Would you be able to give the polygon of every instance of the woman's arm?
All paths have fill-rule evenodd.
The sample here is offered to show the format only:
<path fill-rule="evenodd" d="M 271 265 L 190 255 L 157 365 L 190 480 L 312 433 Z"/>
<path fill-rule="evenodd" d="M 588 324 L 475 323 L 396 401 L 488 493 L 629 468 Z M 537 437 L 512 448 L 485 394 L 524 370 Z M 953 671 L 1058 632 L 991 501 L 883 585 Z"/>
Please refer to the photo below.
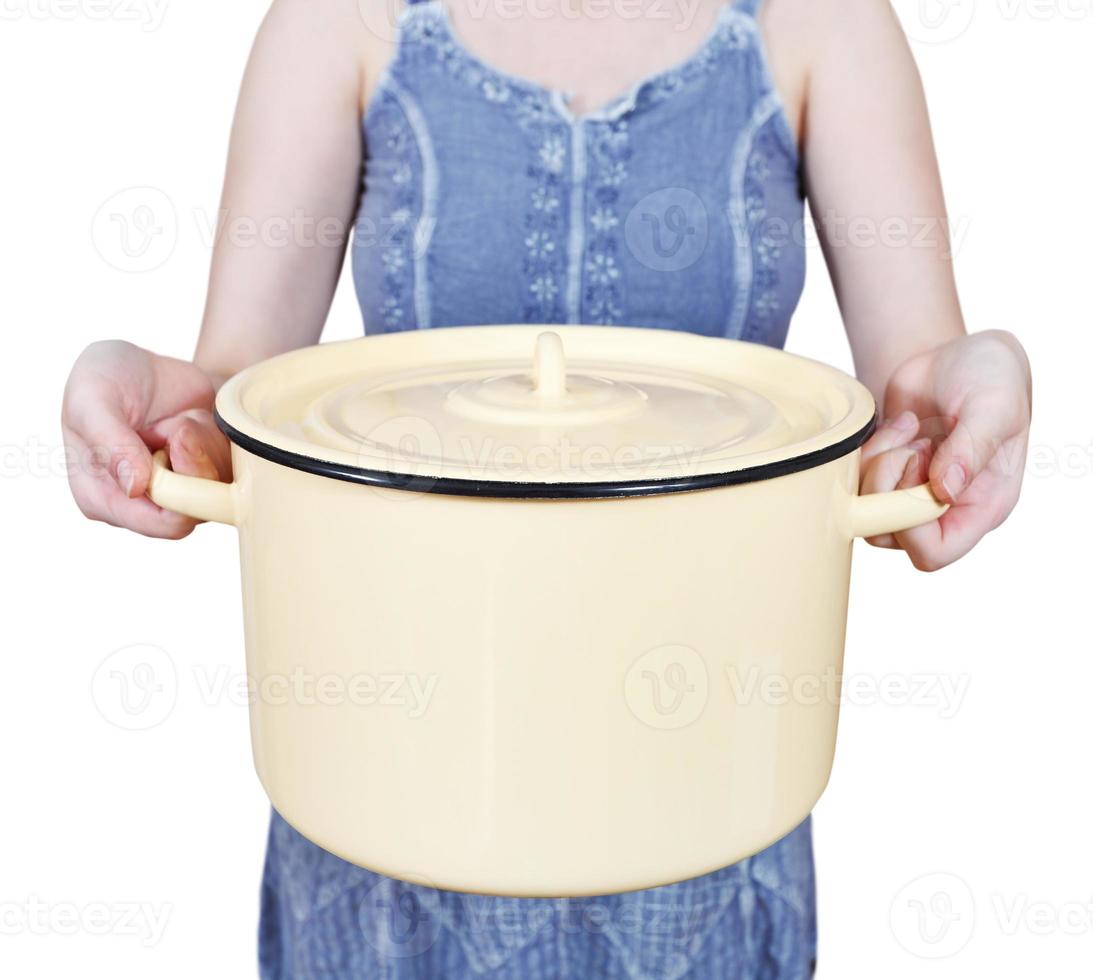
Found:
<path fill-rule="evenodd" d="M 347 0 L 276 0 L 259 32 L 244 76 L 233 128 L 205 313 L 195 361 L 210 373 L 226 377 L 255 362 L 285 351 L 318 342 L 340 273 L 359 192 L 362 151 L 360 116 L 362 77 L 359 39 L 363 29 L 355 1 Z"/>
<path fill-rule="evenodd" d="M 173 468 L 187 475 L 231 479 L 229 447 L 210 418 L 215 389 L 228 377 L 258 360 L 318 341 L 338 279 L 359 193 L 362 149 L 359 119 L 364 87 L 362 66 L 369 41 L 355 0 L 276 0 L 258 33 L 242 86 L 234 125 L 205 313 L 194 364 L 162 357 L 120 341 L 93 344 L 77 361 L 66 388 L 62 421 L 71 460 L 70 481 L 78 505 L 89 517 L 161 537 L 183 537 L 194 522 L 157 508 L 144 497 L 151 471 L 150 451 L 167 446 Z"/>
<path fill-rule="evenodd" d="M 887 0 L 823 0 L 808 6 L 809 67 L 802 136 L 806 188 L 860 377 L 875 393 L 885 422 L 865 450 L 862 489 L 870 493 L 929 480 L 936 495 L 954 504 L 941 521 L 873 542 L 905 548 L 918 568 L 936 569 L 960 557 L 1010 513 L 1019 495 L 1027 442 L 1031 397 L 1028 363 L 1016 339 L 998 330 L 966 336 L 954 280 L 949 229 L 922 87 L 905 39 Z"/>

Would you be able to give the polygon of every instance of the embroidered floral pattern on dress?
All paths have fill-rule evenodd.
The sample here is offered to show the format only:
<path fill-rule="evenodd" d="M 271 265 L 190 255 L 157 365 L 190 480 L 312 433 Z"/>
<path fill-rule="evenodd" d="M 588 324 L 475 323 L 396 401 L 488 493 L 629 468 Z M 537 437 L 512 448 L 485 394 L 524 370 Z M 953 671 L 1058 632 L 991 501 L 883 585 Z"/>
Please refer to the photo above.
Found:
<path fill-rule="evenodd" d="M 452 78 L 477 90 L 487 101 L 507 107 L 528 137 L 532 152 L 526 171 L 531 187 L 524 223 L 526 252 L 522 263 L 527 300 L 523 313 L 529 322 L 559 322 L 565 319 L 560 299 L 564 277 L 564 232 L 562 215 L 563 179 L 569 156 L 568 128 L 550 103 L 549 93 L 538 86 L 505 76 L 480 63 L 454 38 L 444 9 L 440 5 L 424 4 L 410 9 L 414 12 L 404 20 L 403 39 L 414 43 Z"/>
<path fill-rule="evenodd" d="M 533 93 L 525 93 L 518 97 L 517 119 L 536 150 L 526 169 L 531 188 L 528 207 L 524 219 L 525 230 L 523 271 L 528 295 L 523 315 L 530 321 L 557 322 L 565 320 L 560 301 L 564 265 L 563 248 L 564 244 L 561 207 L 563 190 L 562 176 L 568 157 L 567 134 L 554 115 L 551 107 Z"/>
<path fill-rule="evenodd" d="M 770 159 L 785 152 L 769 127 L 764 127 L 757 136 L 746 166 L 744 185 L 744 203 L 748 232 L 753 258 L 752 293 L 749 316 L 742 333 L 745 339 L 763 335 L 770 327 L 772 318 L 780 311 L 779 290 L 779 262 L 789 229 L 770 220 L 766 201 L 766 190 L 770 176 Z"/>
<path fill-rule="evenodd" d="M 562 176 L 568 154 L 564 130 L 535 106 L 525 104 L 517 115 L 537 150 L 527 167 L 527 174 L 531 187 L 528 206 L 524 220 L 525 229 L 523 270 L 527 291 L 527 300 L 524 310 L 525 318 L 531 322 L 559 322 L 565 319 L 560 302 L 563 274 Z M 534 101 L 532 96 L 522 96 L 520 101 Z"/>
<path fill-rule="evenodd" d="M 440 0 L 427 0 L 408 7 L 400 21 L 400 59 L 394 70 L 441 72 L 444 77 L 430 82 L 449 88 L 448 82 L 469 88 L 475 97 L 502 109 L 526 136 L 526 201 L 520 234 L 518 310 L 526 322 L 563 322 L 572 312 L 583 322 L 615 325 L 636 314 L 627 301 L 628 255 L 623 253 L 621 201 L 627 182 L 635 180 L 629 118 L 705 81 L 740 54 L 750 56 L 756 51 L 758 28 L 753 18 L 726 2 L 707 41 L 683 63 L 649 78 L 605 108 L 576 123 L 558 102 L 558 94 L 543 86 L 496 69 L 478 59 L 459 39 Z M 786 240 L 771 232 L 770 212 L 781 213 L 780 203 L 767 203 L 765 191 L 779 146 L 776 133 L 760 132 L 746 164 L 744 202 L 753 268 L 743 330 L 745 336 L 762 337 L 788 315 L 779 298 L 784 286 L 778 275 L 786 261 Z M 380 316 L 388 330 L 414 327 L 414 196 L 397 182 L 404 174 L 413 185 L 413 171 L 396 171 L 397 213 L 407 219 L 394 221 L 381 255 L 386 290 Z M 402 115 L 390 138 L 411 164 L 415 134 Z M 576 127 L 583 127 L 585 167 L 574 155 Z M 582 195 L 582 214 L 574 213 L 571 192 Z M 749 62 L 739 61 L 740 71 L 755 74 Z M 570 222 L 580 221 L 584 228 L 571 229 Z"/>
<path fill-rule="evenodd" d="M 619 263 L 617 259 L 619 244 L 617 232 L 620 222 L 618 211 L 619 189 L 627 175 L 627 164 L 631 155 L 628 124 L 625 119 L 589 122 L 589 229 L 584 267 L 585 280 L 583 317 L 592 323 L 606 325 L 619 323 L 623 316 L 623 285 Z"/>
<path fill-rule="evenodd" d="M 415 246 L 413 222 L 415 195 L 411 155 L 416 152 L 416 145 L 396 96 L 386 91 L 380 94 L 378 111 L 388 115 L 390 127 L 384 143 L 395 162 L 391 180 L 395 188 L 395 207 L 388 216 L 385 226 L 375 229 L 383 271 L 383 293 L 382 314 L 385 330 L 398 331 L 416 328 L 413 313 L 413 250 Z"/>

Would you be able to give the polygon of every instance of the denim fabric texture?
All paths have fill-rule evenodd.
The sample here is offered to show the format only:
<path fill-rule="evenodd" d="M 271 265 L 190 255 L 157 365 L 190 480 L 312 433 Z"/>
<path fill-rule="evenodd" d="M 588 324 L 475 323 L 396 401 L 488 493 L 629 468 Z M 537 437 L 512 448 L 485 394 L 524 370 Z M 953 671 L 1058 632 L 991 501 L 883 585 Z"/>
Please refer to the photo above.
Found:
<path fill-rule="evenodd" d="M 657 327 L 782 346 L 804 277 L 803 212 L 796 145 L 771 79 L 755 17 L 739 5 L 722 7 L 712 33 L 695 53 L 674 68 L 650 77 L 594 112 L 574 117 L 563 94 L 495 70 L 474 56 L 454 33 L 445 6 L 434 0 L 405 8 L 397 52 L 365 111 L 366 176 L 353 247 L 354 277 L 368 332 L 379 332 L 472 324 L 563 322 Z"/>
<path fill-rule="evenodd" d="M 263 980 L 368 978 L 375 980 L 699 980 L 806 980 L 811 976 L 816 944 L 812 853 L 809 820 L 759 855 L 700 878 L 648 890 L 580 899 L 519 899 L 462 894 L 390 879 L 348 863 L 309 842 L 275 813 L 271 825 L 262 893 L 260 963 Z"/>
<path fill-rule="evenodd" d="M 755 16 L 756 0 L 725 4 L 707 41 L 688 60 L 646 79 L 599 110 L 575 117 L 563 94 L 491 68 L 460 42 L 440 1 L 408 5 L 401 18 L 398 49 L 364 115 L 365 187 L 352 250 L 354 276 L 367 333 L 489 323 L 590 323 L 666 328 L 782 346 L 804 281 L 803 210 L 796 143 L 772 83 Z M 519 899 L 466 895 L 390 879 L 343 861 L 307 840 L 274 812 L 263 884 L 259 955 L 263 980 L 328 978 L 546 980 L 801 980 L 811 975 L 816 943 L 813 865 L 809 820 L 757 856 L 697 879 L 645 891 L 581 899 Z"/>

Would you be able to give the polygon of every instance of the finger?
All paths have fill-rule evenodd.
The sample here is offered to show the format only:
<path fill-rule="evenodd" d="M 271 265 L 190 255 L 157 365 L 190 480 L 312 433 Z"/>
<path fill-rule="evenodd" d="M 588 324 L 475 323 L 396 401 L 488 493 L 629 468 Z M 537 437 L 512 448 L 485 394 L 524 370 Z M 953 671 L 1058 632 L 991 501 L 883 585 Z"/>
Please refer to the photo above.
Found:
<path fill-rule="evenodd" d="M 872 461 L 863 472 L 860 483 L 861 494 L 880 493 L 917 486 L 925 480 L 930 444 L 929 439 L 918 439 L 904 446 L 899 446 Z M 892 533 L 867 537 L 867 542 L 876 547 L 895 548 L 900 546 Z"/>
<path fill-rule="evenodd" d="M 894 547 L 905 551 L 914 565 L 922 570 L 933 570 L 941 565 L 935 564 L 934 557 L 941 553 L 945 530 L 939 520 L 934 520 L 913 528 L 896 532 L 891 537 Z M 930 442 L 928 439 L 918 442 L 915 458 L 909 462 L 896 489 L 908 489 L 922 484 L 927 481 L 930 462 Z"/>
<path fill-rule="evenodd" d="M 937 537 L 917 533 L 919 528 L 899 533 L 900 543 L 918 569 L 929 571 L 940 569 L 964 556 L 988 533 L 1002 524 L 1017 503 L 1021 488 L 1020 471 L 1015 475 L 998 466 L 996 462 L 980 473 L 936 524 L 941 534 Z"/>
<path fill-rule="evenodd" d="M 113 478 L 104 473 L 93 473 L 81 468 L 75 468 L 68 473 L 73 496 L 81 512 L 88 518 L 115 526 L 126 528 L 151 537 L 178 539 L 191 532 L 196 522 L 184 516 L 161 510 L 146 497 L 128 498 L 118 487 Z"/>
<path fill-rule="evenodd" d="M 906 552 L 913 565 L 921 571 L 936 571 L 950 564 L 969 552 L 989 529 L 986 525 L 986 515 L 962 503 L 954 505 L 938 520 L 925 525 L 898 532 L 895 536 L 899 547 Z"/>
<path fill-rule="evenodd" d="M 1017 400 L 999 391 L 988 390 L 975 392 L 969 396 L 961 407 L 953 429 L 937 448 L 930 469 L 929 476 L 932 489 L 939 498 L 950 503 L 955 502 L 961 494 L 990 462 L 1003 444 L 1022 430 L 1020 407 Z"/>
<path fill-rule="evenodd" d="M 867 442 L 862 446 L 861 467 L 866 467 L 874 458 L 899 446 L 907 444 L 915 437 L 919 424 L 918 419 L 913 412 L 905 411 L 882 422 Z"/>
<path fill-rule="evenodd" d="M 92 476 L 107 475 L 124 495 L 131 498 L 141 497 L 145 493 L 151 473 L 151 456 L 139 434 L 134 431 L 118 405 L 105 400 L 86 389 L 67 403 L 63 427 L 68 443 L 79 447 L 72 464 Z"/>
<path fill-rule="evenodd" d="M 150 445 L 168 448 L 172 469 L 184 474 L 229 482 L 232 476 L 230 443 L 217 427 L 211 413 L 203 410 L 194 410 L 159 422 L 142 434 Z"/>
<path fill-rule="evenodd" d="M 176 473 L 211 480 L 219 480 L 219 473 L 215 462 L 207 450 L 201 429 L 189 420 L 184 420 L 170 437 L 167 444 L 172 468 Z"/>
<path fill-rule="evenodd" d="M 132 530 L 150 537 L 176 540 L 184 537 L 191 533 L 198 522 L 192 518 L 159 507 L 147 497 L 132 499 L 124 497 L 120 492 L 107 500 L 109 523 Z"/>

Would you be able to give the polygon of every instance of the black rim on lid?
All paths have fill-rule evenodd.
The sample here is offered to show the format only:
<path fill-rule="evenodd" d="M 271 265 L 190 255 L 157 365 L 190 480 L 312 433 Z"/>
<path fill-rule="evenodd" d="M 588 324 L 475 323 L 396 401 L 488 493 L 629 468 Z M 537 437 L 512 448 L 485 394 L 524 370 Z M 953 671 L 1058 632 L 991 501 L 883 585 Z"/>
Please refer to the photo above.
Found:
<path fill-rule="evenodd" d="M 461 496 L 512 499 L 597 499 L 677 493 L 738 485 L 772 479 L 810 469 L 838 459 L 861 447 L 876 428 L 876 415 L 859 431 L 835 444 L 797 456 L 725 473 L 681 477 L 624 481 L 539 483 L 495 481 L 440 477 L 379 471 L 314 458 L 282 449 L 256 439 L 230 425 L 216 411 L 215 422 L 227 438 L 247 452 L 271 462 L 310 474 L 363 485 L 414 492 Z"/>

